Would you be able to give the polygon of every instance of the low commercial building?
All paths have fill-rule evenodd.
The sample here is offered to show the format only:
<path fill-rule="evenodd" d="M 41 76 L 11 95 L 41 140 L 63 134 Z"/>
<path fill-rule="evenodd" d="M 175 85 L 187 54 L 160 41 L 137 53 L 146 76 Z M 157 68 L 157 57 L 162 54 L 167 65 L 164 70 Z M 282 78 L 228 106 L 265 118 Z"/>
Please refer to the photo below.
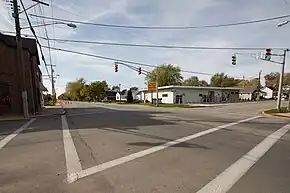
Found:
<path fill-rule="evenodd" d="M 11 114 L 23 114 L 23 106 L 21 90 L 23 83 L 22 78 L 22 68 L 17 62 L 16 36 L 5 35 L 0 33 L 0 115 Z M 42 99 L 42 91 L 45 89 L 42 83 L 42 75 L 41 71 L 39 67 L 40 63 L 37 48 L 36 42 L 34 39 L 26 38 L 22 38 L 23 46 L 23 58 L 25 74 L 25 84 L 24 86 L 27 91 L 28 105 L 28 109 L 30 114 L 35 114 L 41 110 Z"/>
<path fill-rule="evenodd" d="M 211 103 L 234 102 L 239 102 L 239 88 L 225 87 L 207 87 L 185 86 L 177 86 L 171 85 L 173 86 L 168 86 L 158 87 L 158 98 L 159 102 L 163 103 L 172 104 L 176 103 L 179 104 L 186 103 L 184 104 L 191 103 Z M 138 98 L 145 102 L 155 102 L 157 99 L 157 92 L 150 92 L 145 89 L 140 91 Z"/>

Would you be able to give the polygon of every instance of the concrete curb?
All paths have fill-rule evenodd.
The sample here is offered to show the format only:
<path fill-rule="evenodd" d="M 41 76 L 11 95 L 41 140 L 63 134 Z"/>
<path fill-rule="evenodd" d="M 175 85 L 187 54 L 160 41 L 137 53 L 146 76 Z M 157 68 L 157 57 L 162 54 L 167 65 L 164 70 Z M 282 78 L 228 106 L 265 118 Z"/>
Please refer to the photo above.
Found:
<path fill-rule="evenodd" d="M 29 117 L 30 118 L 18 117 L 3 117 L 1 118 L 0 116 L 0 121 L 13 121 L 18 120 L 16 121 L 21 120 L 28 120 L 31 118 Z"/>
<path fill-rule="evenodd" d="M 272 117 L 284 119 L 290 119 L 290 117 L 288 116 L 279 115 L 275 114 L 269 114 L 264 112 L 266 111 L 263 111 L 262 114 L 263 115 L 267 117 Z"/>

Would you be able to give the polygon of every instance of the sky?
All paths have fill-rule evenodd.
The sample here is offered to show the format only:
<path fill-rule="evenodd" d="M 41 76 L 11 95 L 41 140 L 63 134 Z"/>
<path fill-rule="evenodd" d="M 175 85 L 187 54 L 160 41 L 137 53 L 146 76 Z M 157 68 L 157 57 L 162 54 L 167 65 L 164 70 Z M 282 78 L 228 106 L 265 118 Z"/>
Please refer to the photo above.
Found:
<path fill-rule="evenodd" d="M 194 26 L 222 24 L 261 19 L 290 14 L 290 0 L 242 0 L 182 0 L 178 1 L 172 0 L 154 0 L 149 1 L 139 0 L 85 0 L 81 1 L 73 0 L 68 1 L 58 0 L 45 0 L 50 6 L 37 6 L 27 11 L 33 14 L 51 16 L 58 18 L 108 24 L 143 26 Z M 165 45 L 188 46 L 223 47 L 253 47 L 272 48 L 276 47 L 289 48 L 290 44 L 289 32 L 290 28 L 290 23 L 280 28 L 276 25 L 284 19 L 262 23 L 227 27 L 181 30 L 149 30 L 112 28 L 77 24 L 77 28 L 73 29 L 61 24 L 46 27 L 49 38 L 101 41 L 120 43 L 152 44 Z M 259 71 L 262 70 L 262 76 L 270 72 L 280 71 L 280 65 L 258 60 L 250 54 L 258 54 L 259 51 L 238 51 L 237 58 L 237 66 L 231 64 L 232 55 L 237 52 L 233 50 L 192 50 L 145 48 L 84 44 L 51 41 L 50 46 L 109 57 L 154 65 L 165 64 L 173 64 L 178 66 L 183 70 L 208 73 L 224 72 L 230 76 L 251 78 L 257 76 Z M 121 84 L 122 89 L 134 86 L 145 88 L 144 76 L 123 66 L 119 66 L 119 72 L 114 72 L 114 62 L 90 57 L 57 51 L 51 51 L 51 64 L 56 65 L 55 72 L 58 76 L 56 82 L 56 93 L 61 94 L 64 90 L 67 82 L 83 77 L 89 82 L 99 80 L 106 80 L 110 86 Z M 0 30 L 15 32 L 10 5 L 4 1 L 0 1 Z M 201 79 L 209 81 L 211 76 L 189 73 L 182 73 L 184 78 L 197 75 Z M 42 26 L 34 29 L 38 36 L 45 36 L 45 30 Z M 21 26 L 24 27 L 28 25 L 24 14 L 21 14 Z M 31 16 L 31 21 L 35 26 L 43 20 Z M 47 63 L 50 63 L 49 50 L 44 48 L 44 53 Z M 52 85 L 44 75 L 44 85 L 50 90 Z M 22 0 L 27 8 L 34 3 L 30 0 Z M 290 72 L 289 57 L 286 59 L 286 71 Z M 22 34 L 31 34 L 29 30 L 23 29 Z M 42 63 L 41 68 L 43 75 L 47 74 Z M 47 45 L 47 41 L 41 40 L 41 45 Z M 273 50 L 272 53 L 282 53 L 278 50 Z M 147 71 L 153 68 L 141 67 Z M 52 21 L 45 19 L 46 24 Z M 275 60 L 282 59 L 275 56 Z"/>

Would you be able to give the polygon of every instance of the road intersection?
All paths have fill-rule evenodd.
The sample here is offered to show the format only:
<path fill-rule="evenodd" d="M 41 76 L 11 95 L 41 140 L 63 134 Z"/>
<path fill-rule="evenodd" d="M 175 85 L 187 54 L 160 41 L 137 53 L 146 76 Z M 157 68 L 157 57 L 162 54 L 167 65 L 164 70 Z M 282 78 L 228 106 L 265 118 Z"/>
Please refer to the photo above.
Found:
<path fill-rule="evenodd" d="M 290 140 L 288 120 L 264 117 L 259 114 L 260 111 L 274 105 L 270 102 L 262 103 L 242 104 L 194 109 L 158 109 L 154 108 L 116 105 L 102 105 L 91 103 L 74 103 L 66 104 L 67 114 L 39 117 L 29 120 L 0 121 L 0 192 L 125 192 L 223 192 L 287 192 L 290 188 L 289 182 L 290 178 L 289 160 Z"/>

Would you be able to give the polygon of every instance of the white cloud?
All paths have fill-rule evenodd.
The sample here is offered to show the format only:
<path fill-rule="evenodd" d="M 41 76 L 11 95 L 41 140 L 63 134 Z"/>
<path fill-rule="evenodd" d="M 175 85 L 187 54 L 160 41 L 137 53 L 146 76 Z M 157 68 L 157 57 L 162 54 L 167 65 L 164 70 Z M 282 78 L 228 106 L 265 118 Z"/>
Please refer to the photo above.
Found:
<path fill-rule="evenodd" d="M 260 19 L 281 15 L 289 13 L 290 7 L 285 4 L 284 0 L 260 0 L 254 1 L 248 0 L 242 1 L 234 0 L 230 1 L 226 0 L 185 0 L 181 1 L 169 0 L 146 1 L 140 0 L 114 0 L 104 1 L 100 0 L 70 1 L 53 0 L 54 17 L 76 20 L 125 25 L 154 26 L 188 26 L 213 24 Z M 62 38 L 128 43 L 160 44 L 175 45 L 220 47 L 289 47 L 289 32 L 290 25 L 279 28 L 275 25 L 280 21 L 273 21 L 267 23 L 221 28 L 211 28 L 191 30 L 160 31 L 154 30 L 135 30 L 79 25 L 75 30 L 61 25 L 55 25 L 55 37 Z M 231 56 L 236 51 L 212 50 L 173 50 L 146 48 L 112 47 L 101 45 L 92 45 L 59 43 L 51 43 L 57 47 L 84 52 L 151 64 L 171 63 L 177 64 L 183 69 L 194 71 L 213 73 L 218 72 L 225 72 L 232 76 L 244 76 L 249 77 L 257 75 L 260 68 L 265 73 L 272 71 L 279 71 L 280 67 L 271 63 L 266 63 L 244 55 L 237 55 L 237 66 L 231 66 Z M 107 79 L 110 85 L 122 84 L 124 88 L 136 85 L 140 87 L 144 86 L 144 78 L 131 70 L 121 67 L 118 73 L 114 72 L 113 62 L 74 54 L 52 51 L 53 62 L 57 65 L 56 72 L 61 75 L 57 81 L 57 91 L 62 92 L 67 81 L 83 76 L 88 80 Z M 0 30 L 13 30 L 14 23 L 10 15 L 11 13 L 0 1 Z M 51 16 L 51 7 L 43 8 L 45 15 Z M 53 27 L 48 28 L 49 37 L 53 37 Z M 37 8 L 29 11 L 33 13 L 40 14 Z M 32 2 L 28 0 L 24 0 L 25 5 L 29 6 Z M 210 76 L 198 76 L 202 79 L 209 80 Z M 40 36 L 44 35 L 41 29 L 36 31 Z M 192 74 L 184 73 L 185 78 Z M 34 24 L 38 20 L 31 18 Z M 49 82 L 45 81 L 46 85 L 50 88 Z M 41 44 L 47 44 L 44 40 Z M 44 53 L 47 57 L 47 49 Z"/>

